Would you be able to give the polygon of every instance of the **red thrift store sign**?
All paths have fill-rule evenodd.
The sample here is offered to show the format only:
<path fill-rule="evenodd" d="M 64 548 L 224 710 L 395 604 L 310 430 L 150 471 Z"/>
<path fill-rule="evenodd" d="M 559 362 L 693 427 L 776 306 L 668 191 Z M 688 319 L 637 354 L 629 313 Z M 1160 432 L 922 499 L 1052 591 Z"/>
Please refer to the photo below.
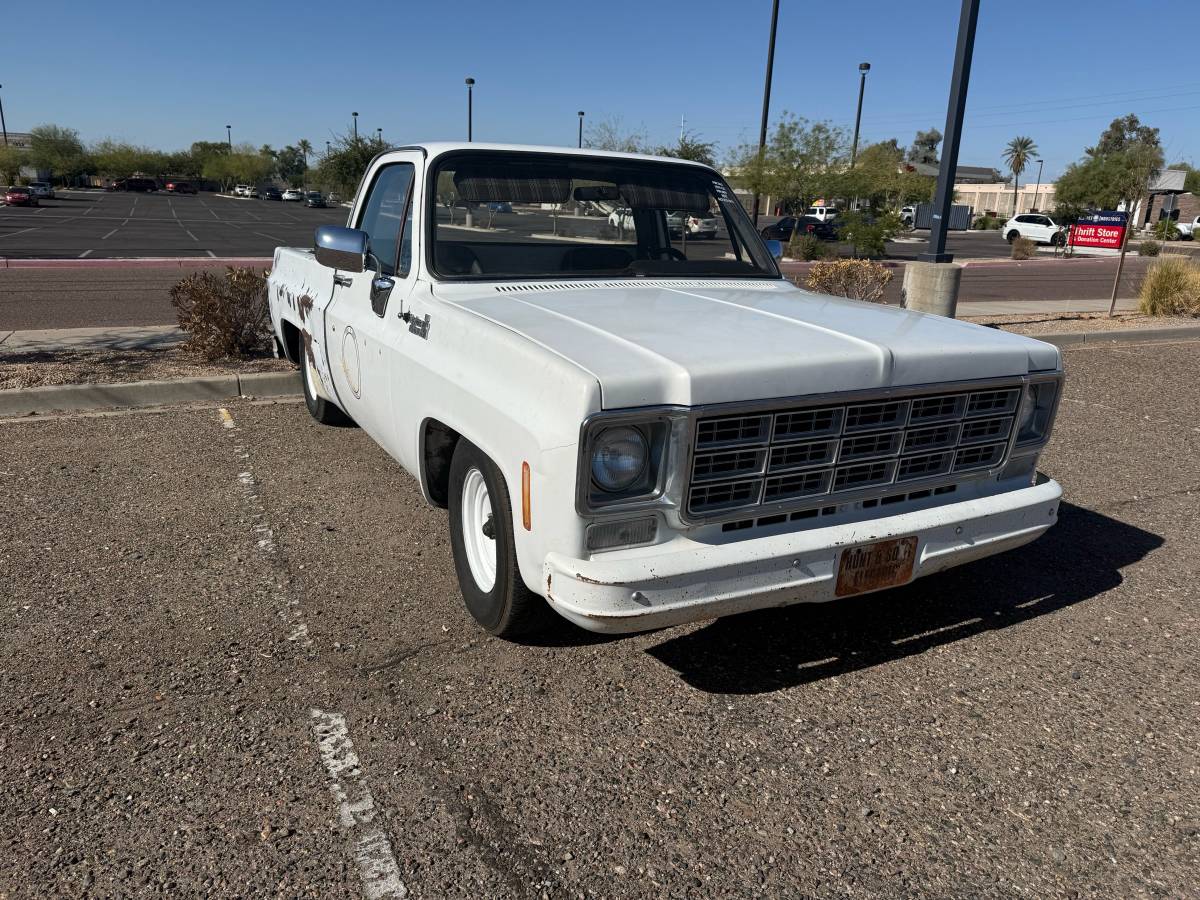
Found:
<path fill-rule="evenodd" d="M 1082 218 L 1075 224 L 1071 226 L 1069 243 L 1077 247 L 1120 249 L 1125 231 L 1126 214 L 1118 211 L 1102 211 Z"/>

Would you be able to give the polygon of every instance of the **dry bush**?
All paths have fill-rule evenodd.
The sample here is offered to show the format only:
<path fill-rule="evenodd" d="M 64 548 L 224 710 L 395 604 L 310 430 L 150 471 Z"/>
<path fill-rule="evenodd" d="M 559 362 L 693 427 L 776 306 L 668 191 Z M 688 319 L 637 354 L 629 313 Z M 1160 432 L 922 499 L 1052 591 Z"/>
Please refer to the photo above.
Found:
<path fill-rule="evenodd" d="M 877 262 L 851 259 L 814 263 L 809 273 L 806 286 L 816 292 L 871 302 L 882 302 L 884 290 L 894 277 L 892 270 Z"/>
<path fill-rule="evenodd" d="M 1035 258 L 1037 250 L 1037 245 L 1033 240 L 1022 237 L 1018 237 L 1012 243 L 1011 254 L 1011 258 L 1015 260 L 1026 260 Z"/>
<path fill-rule="evenodd" d="M 194 273 L 176 284 L 170 291 L 171 302 L 176 309 L 180 328 L 189 335 L 187 346 L 210 360 L 233 356 L 249 356 L 270 346 L 271 328 L 267 298 L 265 272 L 244 268 L 229 267 L 223 275 L 207 271 Z"/>
<path fill-rule="evenodd" d="M 1152 240 L 1142 240 L 1138 246 L 1138 255 L 1144 257 L 1158 257 L 1161 251 L 1162 246 L 1159 242 Z"/>
<path fill-rule="evenodd" d="M 1185 257 L 1170 255 L 1159 259 L 1150 266 L 1142 283 L 1139 295 L 1139 309 L 1143 314 L 1151 316 L 1180 315 L 1200 316 L 1200 266 Z"/>

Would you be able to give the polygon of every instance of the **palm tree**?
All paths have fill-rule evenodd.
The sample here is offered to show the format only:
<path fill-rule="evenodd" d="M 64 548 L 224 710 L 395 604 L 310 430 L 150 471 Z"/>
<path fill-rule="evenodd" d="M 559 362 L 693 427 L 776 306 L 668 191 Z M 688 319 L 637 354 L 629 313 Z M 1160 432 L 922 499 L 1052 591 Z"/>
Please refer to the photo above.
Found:
<path fill-rule="evenodd" d="M 1025 169 L 1030 160 L 1035 157 L 1038 151 L 1032 138 L 1024 136 L 1019 136 L 1012 139 L 1007 145 L 1003 153 L 1003 157 L 1013 175 L 1014 189 L 1014 216 L 1018 214 L 1017 195 L 1020 175 Z"/>
<path fill-rule="evenodd" d="M 305 139 L 300 139 L 297 143 L 297 149 L 302 153 L 304 161 L 304 181 L 306 187 L 307 185 L 307 171 L 308 165 L 307 161 L 309 155 L 312 151 L 312 145 Z"/>

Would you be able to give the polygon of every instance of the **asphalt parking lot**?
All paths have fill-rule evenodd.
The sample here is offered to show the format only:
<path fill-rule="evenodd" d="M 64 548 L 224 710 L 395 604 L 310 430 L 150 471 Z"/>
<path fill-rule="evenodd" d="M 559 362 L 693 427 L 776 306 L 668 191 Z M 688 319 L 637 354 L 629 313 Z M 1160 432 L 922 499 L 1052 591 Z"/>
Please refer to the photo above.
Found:
<path fill-rule="evenodd" d="M 271 257 L 277 245 L 311 245 L 313 230 L 319 224 L 345 224 L 346 208 L 309 209 L 300 203 L 231 198 L 206 192 L 194 195 L 59 190 L 55 199 L 43 200 L 38 208 L 0 206 L 0 257 L 21 258 L 226 257 L 249 256 Z"/>
<path fill-rule="evenodd" d="M 1066 486 L 1059 524 L 1032 546 L 895 590 L 823 606 L 795 607 L 612 640 L 562 627 L 534 644 L 499 643 L 472 626 L 457 593 L 443 512 L 424 508 L 415 484 L 359 430 L 317 427 L 300 403 L 237 403 L 227 423 L 213 406 L 0 422 L 0 480 L 0 624 L 0 896 L 386 896 L 437 897 L 1194 897 L 1200 862 L 1200 658 L 1198 647 L 1200 439 L 1200 343 L 1068 350 L 1066 396 L 1043 468 Z"/>

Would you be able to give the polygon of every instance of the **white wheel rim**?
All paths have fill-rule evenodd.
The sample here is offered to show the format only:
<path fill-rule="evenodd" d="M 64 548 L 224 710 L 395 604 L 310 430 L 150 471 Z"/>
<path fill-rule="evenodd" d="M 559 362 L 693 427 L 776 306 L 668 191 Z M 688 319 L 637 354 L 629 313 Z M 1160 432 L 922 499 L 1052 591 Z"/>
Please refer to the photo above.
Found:
<path fill-rule="evenodd" d="M 497 554 L 496 540 L 484 535 L 484 528 L 492 517 L 492 507 L 486 483 L 480 470 L 472 467 L 465 476 L 462 493 L 461 508 L 461 526 L 463 530 L 463 543 L 469 567 L 476 583 L 484 593 L 491 592 L 496 580 Z"/>

